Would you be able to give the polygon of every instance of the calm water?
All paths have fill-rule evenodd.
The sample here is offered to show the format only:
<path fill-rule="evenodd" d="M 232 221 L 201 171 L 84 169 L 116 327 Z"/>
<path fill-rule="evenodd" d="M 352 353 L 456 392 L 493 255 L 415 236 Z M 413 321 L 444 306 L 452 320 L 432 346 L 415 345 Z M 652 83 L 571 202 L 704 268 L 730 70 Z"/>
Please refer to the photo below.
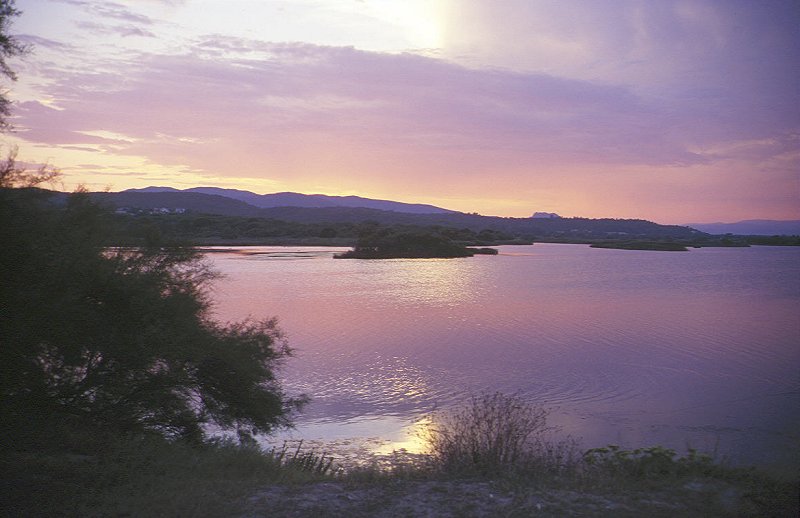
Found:
<path fill-rule="evenodd" d="M 631 447 L 659 444 L 682 449 L 688 446 L 720 452 L 740 461 L 800 466 L 800 248 L 699 249 L 684 253 L 605 250 L 579 245 L 538 244 L 534 246 L 500 247 L 501 255 L 447 260 L 332 260 L 333 249 L 255 247 L 208 255 L 225 277 L 215 285 L 216 315 L 223 320 L 277 316 L 296 353 L 282 372 L 289 391 L 308 393 L 313 399 L 292 436 L 330 441 L 357 438 L 381 438 L 383 451 L 399 448 L 418 449 L 417 420 L 435 408 L 445 408 L 481 391 L 519 392 L 554 409 L 550 420 L 592 448 L 611 442 Z"/>

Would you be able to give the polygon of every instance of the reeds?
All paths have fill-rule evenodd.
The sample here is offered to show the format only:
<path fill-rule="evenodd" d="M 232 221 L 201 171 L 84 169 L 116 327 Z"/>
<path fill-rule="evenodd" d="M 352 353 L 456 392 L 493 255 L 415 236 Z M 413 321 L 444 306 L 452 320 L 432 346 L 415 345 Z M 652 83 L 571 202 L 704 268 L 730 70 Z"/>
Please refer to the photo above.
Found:
<path fill-rule="evenodd" d="M 341 469 L 334 465 L 334 457 L 326 455 L 324 451 L 319 453 L 314 449 L 302 451 L 303 440 L 300 440 L 294 450 L 290 450 L 289 444 L 285 441 L 280 449 L 274 448 L 265 451 L 265 455 L 272 459 L 281 467 L 322 476 L 333 475 Z"/>

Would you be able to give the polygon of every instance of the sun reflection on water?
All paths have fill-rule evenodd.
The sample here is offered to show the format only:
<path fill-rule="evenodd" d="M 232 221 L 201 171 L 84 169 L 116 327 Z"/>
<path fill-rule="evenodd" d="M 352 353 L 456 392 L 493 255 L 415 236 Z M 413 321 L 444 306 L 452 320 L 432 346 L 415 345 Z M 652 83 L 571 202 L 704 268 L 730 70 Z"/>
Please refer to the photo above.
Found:
<path fill-rule="evenodd" d="M 466 259 L 415 259 L 413 260 L 391 260 L 368 266 L 378 269 L 386 288 L 385 292 L 394 303 L 413 306 L 426 305 L 436 307 L 457 305 L 475 300 L 486 286 L 477 278 L 475 270 Z"/>
<path fill-rule="evenodd" d="M 426 415 L 416 420 L 402 429 L 400 437 L 381 444 L 373 452 L 380 455 L 386 455 L 394 452 L 403 451 L 416 454 L 425 453 L 429 451 L 429 441 L 430 427 L 432 420 L 430 416 Z"/>

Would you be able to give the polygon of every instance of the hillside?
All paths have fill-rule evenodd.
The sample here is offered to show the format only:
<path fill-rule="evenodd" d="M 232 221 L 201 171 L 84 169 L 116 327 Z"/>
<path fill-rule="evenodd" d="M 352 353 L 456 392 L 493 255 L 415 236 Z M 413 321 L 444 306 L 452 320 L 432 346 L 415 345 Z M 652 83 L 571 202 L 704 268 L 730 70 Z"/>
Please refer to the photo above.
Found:
<path fill-rule="evenodd" d="M 171 210 L 178 209 L 197 213 L 214 214 L 230 216 L 245 216 L 256 217 L 260 215 L 260 209 L 247 203 L 224 196 L 183 192 L 136 192 L 125 191 L 117 193 L 109 192 L 91 193 L 92 198 L 99 203 L 116 208 L 132 208 L 144 210 L 166 209 Z"/>
<path fill-rule="evenodd" d="M 259 208 L 241 201 L 217 195 L 178 191 L 152 192 L 126 191 L 118 193 L 91 193 L 94 198 L 113 207 L 150 211 L 160 210 L 226 216 L 258 218 L 305 224 L 377 223 L 382 225 L 439 226 L 466 229 L 476 232 L 487 230 L 508 234 L 526 240 L 547 239 L 568 242 L 591 242 L 598 239 L 632 239 L 636 238 L 696 240 L 705 234 L 691 228 L 672 225 L 661 225 L 643 220 L 617 219 L 560 218 L 548 219 L 494 217 L 452 212 L 423 214 L 382 210 L 360 207 L 322 207 L 318 208 L 292 207 Z"/>
<path fill-rule="evenodd" d="M 176 193 L 195 193 L 222 196 L 244 202 L 259 208 L 290 207 L 314 208 L 333 207 L 356 207 L 416 214 L 440 214 L 454 212 L 449 210 L 430 205 L 406 203 L 386 200 L 369 199 L 356 196 L 332 196 L 317 194 L 310 195 L 291 192 L 285 192 L 261 195 L 248 191 L 233 189 L 226 189 L 211 187 L 198 187 L 180 190 L 169 187 L 149 187 L 141 189 L 130 189 L 122 193 L 159 193 L 163 192 Z"/>
<path fill-rule="evenodd" d="M 472 245 L 532 242 L 605 243 L 612 247 L 632 241 L 675 241 L 687 246 L 739 246 L 748 244 L 737 238 L 720 239 L 688 227 L 657 224 L 649 221 L 632 219 L 544 218 L 509 218 L 460 213 L 416 214 L 356 207 L 332 207 L 314 208 L 292 207 L 261 208 L 223 196 L 188 192 L 129 192 L 105 192 L 88 193 L 91 198 L 114 212 L 121 243 L 133 234 L 141 234 L 148 225 L 159 229 L 163 234 L 198 244 L 246 243 L 253 244 L 287 244 L 309 240 L 316 244 L 349 245 L 362 233 L 365 226 L 404 227 L 408 229 L 427 229 L 436 233 L 446 233 L 451 239 Z M 50 199 L 58 204 L 66 199 L 66 193 L 53 192 Z M 798 244 L 793 243 L 753 243 L 758 244 Z"/>

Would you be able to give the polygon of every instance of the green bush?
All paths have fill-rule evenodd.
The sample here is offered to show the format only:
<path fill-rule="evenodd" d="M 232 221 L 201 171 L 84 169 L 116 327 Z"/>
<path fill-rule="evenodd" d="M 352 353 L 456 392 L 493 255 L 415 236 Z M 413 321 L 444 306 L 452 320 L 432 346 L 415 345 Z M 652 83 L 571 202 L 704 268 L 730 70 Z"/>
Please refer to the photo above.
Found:
<path fill-rule="evenodd" d="M 588 470 L 608 475 L 642 479 L 669 476 L 700 475 L 710 475 L 717 468 L 711 456 L 699 453 L 691 448 L 685 456 L 678 456 L 675 450 L 658 446 L 629 450 L 625 450 L 616 445 L 609 445 L 604 447 L 587 450 L 584 454 L 583 459 Z"/>

